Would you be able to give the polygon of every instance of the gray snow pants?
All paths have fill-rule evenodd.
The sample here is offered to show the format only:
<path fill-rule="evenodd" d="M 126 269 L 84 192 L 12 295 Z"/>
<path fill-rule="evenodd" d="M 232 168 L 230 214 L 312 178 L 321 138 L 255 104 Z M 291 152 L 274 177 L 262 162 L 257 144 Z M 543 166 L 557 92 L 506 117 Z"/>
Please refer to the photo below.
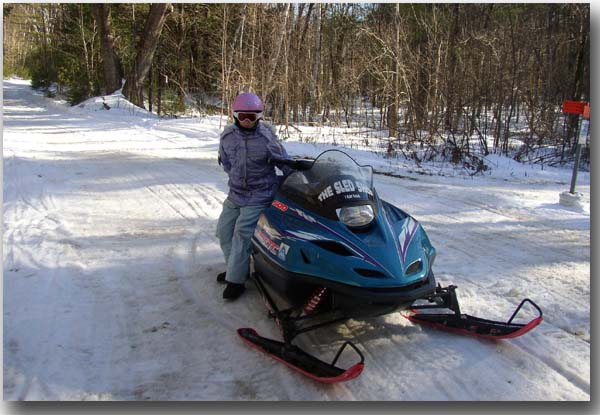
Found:
<path fill-rule="evenodd" d="M 254 233 L 256 225 L 260 215 L 269 205 L 247 206 L 242 207 L 237 205 L 227 198 L 224 202 L 222 211 L 217 224 L 216 235 L 219 240 L 225 259 L 227 267 L 226 272 L 226 281 L 234 283 L 244 283 L 248 276 L 251 251 L 251 239 Z"/>

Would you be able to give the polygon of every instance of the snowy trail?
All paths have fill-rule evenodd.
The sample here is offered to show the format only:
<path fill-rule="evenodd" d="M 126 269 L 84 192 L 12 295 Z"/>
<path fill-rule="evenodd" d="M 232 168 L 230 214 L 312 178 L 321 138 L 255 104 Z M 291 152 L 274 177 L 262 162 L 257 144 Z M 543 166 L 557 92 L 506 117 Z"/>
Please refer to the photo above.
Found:
<path fill-rule="evenodd" d="M 24 81 L 4 81 L 4 156 L 4 395 L 7 400 L 562 400 L 590 400 L 590 211 L 568 210 L 558 205 L 558 194 L 566 186 L 549 181 L 509 182 L 487 178 L 418 177 L 417 181 L 379 176 L 374 180 L 380 196 L 408 211 L 422 223 L 439 252 L 434 269 L 439 282 L 457 284 L 463 312 L 506 320 L 523 297 L 531 297 L 543 308 L 545 320 L 535 331 L 520 339 L 490 342 L 414 326 L 397 313 L 367 321 L 354 321 L 305 335 L 300 344 L 330 361 L 344 334 L 352 338 L 365 354 L 367 368 L 359 380 L 327 387 L 304 378 L 242 344 L 234 330 L 242 326 L 253 326 L 264 336 L 279 337 L 254 287 L 236 302 L 224 304 L 215 277 L 225 266 L 213 231 L 227 190 L 227 178 L 216 162 L 219 128 L 218 118 L 159 121 L 151 115 L 127 110 L 97 111 L 89 107 L 70 107 L 34 93 Z M 580 187 L 589 199 L 589 180 Z M 298 143 L 285 143 L 293 150 Z"/>
<path fill-rule="evenodd" d="M 588 394 L 590 389 L 589 366 L 589 316 L 590 312 L 589 267 L 589 228 L 585 220 L 580 220 L 579 215 L 568 212 L 559 219 L 560 225 L 550 226 L 552 222 L 532 212 L 498 209 L 493 201 L 496 195 L 472 199 L 468 196 L 461 200 L 455 197 L 459 190 L 452 185 L 424 189 L 420 185 L 419 193 L 405 192 L 416 197 L 389 198 L 396 203 L 403 203 L 413 212 L 432 211 L 420 203 L 428 193 L 437 205 L 433 215 L 417 216 L 429 231 L 431 237 L 441 249 L 435 268 L 446 272 L 436 274 L 441 281 L 458 285 L 463 311 L 475 315 L 486 315 L 498 319 L 508 318 L 523 297 L 530 296 L 543 305 L 546 323 L 526 337 L 503 343 L 518 347 L 514 354 L 524 354 L 538 366 L 535 373 L 556 372 L 566 379 L 563 389 L 575 387 Z M 499 376 L 510 376 L 520 368 L 508 363 L 508 371 L 504 365 L 493 370 Z M 477 221 L 472 221 L 466 214 L 472 205 L 476 207 Z M 385 198 L 387 187 L 379 185 L 380 192 Z M 581 322 L 574 327 L 573 320 Z"/>

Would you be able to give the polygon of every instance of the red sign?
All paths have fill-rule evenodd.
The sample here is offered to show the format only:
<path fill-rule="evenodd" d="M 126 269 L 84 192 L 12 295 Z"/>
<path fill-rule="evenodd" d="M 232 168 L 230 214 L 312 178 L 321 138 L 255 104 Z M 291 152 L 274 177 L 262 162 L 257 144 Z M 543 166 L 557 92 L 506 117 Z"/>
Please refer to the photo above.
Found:
<path fill-rule="evenodd" d="M 588 103 L 584 101 L 563 101 L 562 111 L 563 113 L 578 114 L 583 114 L 585 105 Z"/>

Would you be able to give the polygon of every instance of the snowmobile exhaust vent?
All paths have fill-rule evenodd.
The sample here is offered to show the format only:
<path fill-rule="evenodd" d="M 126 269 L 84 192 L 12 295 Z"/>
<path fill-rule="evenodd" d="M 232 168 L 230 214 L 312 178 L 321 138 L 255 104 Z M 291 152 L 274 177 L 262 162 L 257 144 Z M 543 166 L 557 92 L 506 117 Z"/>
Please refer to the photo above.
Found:
<path fill-rule="evenodd" d="M 355 254 L 351 251 L 344 245 L 338 242 L 330 240 L 315 240 L 311 242 L 321 248 L 341 256 L 354 256 Z"/>
<path fill-rule="evenodd" d="M 355 268 L 354 271 L 358 273 L 360 275 L 367 278 L 374 278 L 383 279 L 388 277 L 383 273 L 379 271 L 375 270 L 358 268 Z"/>
<path fill-rule="evenodd" d="M 301 256 L 304 262 L 304 263 L 308 264 L 312 263 L 311 262 L 305 252 L 301 249 L 300 250 Z"/>

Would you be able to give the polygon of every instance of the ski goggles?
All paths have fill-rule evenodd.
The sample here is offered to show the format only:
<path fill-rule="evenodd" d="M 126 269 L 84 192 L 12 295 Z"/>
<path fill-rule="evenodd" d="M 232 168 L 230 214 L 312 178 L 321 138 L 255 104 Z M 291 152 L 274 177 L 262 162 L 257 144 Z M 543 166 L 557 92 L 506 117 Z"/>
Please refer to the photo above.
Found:
<path fill-rule="evenodd" d="M 243 121 L 247 120 L 253 122 L 257 121 L 262 115 L 262 112 L 233 112 L 233 114 L 239 121 Z"/>

